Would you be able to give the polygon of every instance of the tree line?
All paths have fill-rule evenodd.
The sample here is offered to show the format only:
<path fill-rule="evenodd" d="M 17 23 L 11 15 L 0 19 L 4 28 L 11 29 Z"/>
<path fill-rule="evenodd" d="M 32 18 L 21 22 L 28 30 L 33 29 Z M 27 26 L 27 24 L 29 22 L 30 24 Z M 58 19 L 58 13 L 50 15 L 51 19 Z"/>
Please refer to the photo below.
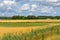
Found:
<path fill-rule="evenodd" d="M 31 15 L 27 16 L 18 16 L 6 17 L 0 17 L 0 19 L 60 19 L 60 16 L 38 16 Z"/>
<path fill-rule="evenodd" d="M 60 16 L 38 16 L 31 15 L 27 16 L 13 16 L 12 19 L 60 19 Z"/>

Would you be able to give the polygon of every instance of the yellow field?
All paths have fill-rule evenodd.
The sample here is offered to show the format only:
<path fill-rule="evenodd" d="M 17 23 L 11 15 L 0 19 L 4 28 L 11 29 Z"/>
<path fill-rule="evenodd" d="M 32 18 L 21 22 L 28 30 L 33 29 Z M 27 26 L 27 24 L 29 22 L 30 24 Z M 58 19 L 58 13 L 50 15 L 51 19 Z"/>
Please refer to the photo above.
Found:
<path fill-rule="evenodd" d="M 28 27 L 0 27 L 0 35 L 4 34 L 5 33 L 16 33 L 17 32 L 22 33 L 29 32 L 33 30 L 40 29 L 42 29 L 54 26 L 59 25 L 60 25 L 60 24 L 56 23 L 58 24 L 54 23 L 49 24 L 47 27 L 47 25 L 43 27 L 44 26 L 39 27 L 41 26 L 34 27 L 36 26 Z M 60 20 L 0 20 L 0 22 L 60 22 Z"/>
<path fill-rule="evenodd" d="M 38 26 L 24 27 L 2 27 L 1 25 L 0 30 L 0 36 L 1 36 L 5 33 L 11 33 L 15 34 L 18 33 L 22 34 L 23 33 L 27 33 L 28 31 L 28 33 L 32 31 L 32 30 L 43 29 L 54 27 L 58 25 L 60 25 L 60 20 L 0 20 L 0 22 L 41 22 L 46 23 L 44 22 L 49 23 L 49 25 L 41 26 L 42 27 Z M 45 40 L 50 40 L 54 39 L 52 40 L 58 40 L 60 36 L 55 36 L 57 37 L 52 37 L 53 38 L 51 39 L 51 37 L 46 37 L 48 38 Z M 13 25 L 13 24 L 12 23 L 12 25 Z"/>
<path fill-rule="evenodd" d="M 49 19 L 45 20 L 0 20 L 0 22 L 60 22 L 60 20 L 52 20 Z"/>

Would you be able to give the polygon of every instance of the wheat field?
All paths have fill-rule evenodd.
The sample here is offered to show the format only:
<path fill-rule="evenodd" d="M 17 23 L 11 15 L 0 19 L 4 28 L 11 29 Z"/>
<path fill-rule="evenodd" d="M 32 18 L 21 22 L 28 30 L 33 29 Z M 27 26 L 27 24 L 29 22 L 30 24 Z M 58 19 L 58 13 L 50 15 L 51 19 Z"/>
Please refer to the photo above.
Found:
<path fill-rule="evenodd" d="M 54 20 L 48 19 L 44 19 L 46 20 L 0 20 L 0 22 L 60 22 L 60 20 L 54 19 L 56 20 L 52 19 Z"/>
<path fill-rule="evenodd" d="M 7 34 L 7 33 L 13 33 L 13 34 L 20 33 L 20 34 L 28 33 L 34 30 L 37 30 L 38 29 L 38 30 L 43 30 L 43 29 L 51 28 L 56 26 L 60 26 L 60 20 L 0 20 L 0 36 L 4 35 L 6 33 Z M 16 23 L 17 22 L 20 23 L 20 22 L 23 22 L 23 23 L 30 23 L 29 26 L 26 27 L 26 26 L 24 26 L 24 24 L 23 24 L 23 26 L 21 27 L 21 26 L 20 27 L 16 26 L 15 28 L 14 26 L 9 26 L 10 24 L 7 24 L 7 23 L 12 23 L 13 22 L 13 23 Z M 34 26 L 32 23 L 38 23 L 39 25 L 38 26 L 36 26 L 37 24 Z M 53 40 L 50 37 L 47 37 L 47 39 L 46 40 L 50 39 L 50 40 Z M 4 23 L 6 23 L 8 26 L 5 26 Z M 4 25 L 4 26 L 1 26 L 1 23 L 3 23 L 2 25 Z M 49 23 L 44 25 L 43 23 Z M 54 39 L 54 40 L 60 39 L 56 37 L 57 39 Z M 30 26 L 31 23 L 32 25 Z M 40 22 L 41 24 L 39 24 Z M 11 24 L 11 25 L 13 25 L 13 24 Z M 43 25 L 41 26 L 41 24 Z M 36 39 L 33 39 L 36 40 Z M 8 22 L 6 23 L 6 22 Z M 16 25 L 16 24 L 15 24 Z M 18 24 L 17 24 L 18 25 Z M 27 24 L 28 25 L 28 24 Z M 43 39 L 42 40 L 43 40 Z"/>

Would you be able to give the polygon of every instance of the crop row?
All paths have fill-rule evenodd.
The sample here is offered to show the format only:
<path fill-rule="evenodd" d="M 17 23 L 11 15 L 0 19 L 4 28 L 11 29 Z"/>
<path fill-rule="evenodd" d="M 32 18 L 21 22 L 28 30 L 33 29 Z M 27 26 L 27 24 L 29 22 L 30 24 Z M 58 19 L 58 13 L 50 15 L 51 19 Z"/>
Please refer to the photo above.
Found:
<path fill-rule="evenodd" d="M 36 22 L 38 23 L 32 22 L 33 23 L 29 22 L 0 22 L 0 26 L 5 27 L 23 27 L 34 26 L 39 26 L 48 25 L 50 23 L 40 23 Z"/>

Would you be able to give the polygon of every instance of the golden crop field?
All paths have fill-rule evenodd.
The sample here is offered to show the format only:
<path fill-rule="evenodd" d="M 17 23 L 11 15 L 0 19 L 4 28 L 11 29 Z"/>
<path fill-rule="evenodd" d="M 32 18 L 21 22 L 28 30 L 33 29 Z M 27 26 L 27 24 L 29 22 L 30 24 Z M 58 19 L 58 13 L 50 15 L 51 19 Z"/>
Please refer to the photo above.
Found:
<path fill-rule="evenodd" d="M 48 19 L 44 20 L 0 20 L 0 22 L 60 22 L 60 20 L 55 20 Z"/>
<path fill-rule="evenodd" d="M 60 20 L 0 20 L 0 36 L 4 35 L 6 33 L 7 36 L 7 33 L 11 33 L 14 34 L 14 35 L 18 33 L 20 33 L 20 34 L 29 33 L 32 32 L 33 30 L 37 30 L 38 29 L 38 30 L 43 30 L 43 29 L 51 28 L 54 27 L 55 28 L 55 26 L 60 26 Z M 50 39 L 50 40 L 53 40 L 51 39 L 50 34 L 48 34 L 49 35 L 49 37 L 48 36 L 46 40 Z M 27 26 L 24 26 L 24 24 L 23 23 L 27 23 Z M 54 39 L 54 40 L 57 40 L 57 39 L 60 40 L 59 38 L 56 37 L 56 39 Z M 17 26 L 15 28 L 14 25 L 16 25 L 17 22 Z M 31 40 L 37 40 L 37 39 L 31 39 Z M 18 24 L 20 25 L 20 27 L 18 27 Z M 44 40 L 44 39 L 40 39 L 40 40 Z M 12 25 L 12 26 L 9 26 L 9 25 Z M 47 25 L 46 23 L 48 23 Z M 6 40 L 5 38 L 4 40 Z M 12 23 L 12 24 L 9 23 Z M 22 28 L 21 25 L 22 25 Z M 24 39 L 21 39 L 24 40 Z M 22 22 L 20 23 L 20 22 Z M 31 25 L 31 24 L 33 24 Z M 41 26 L 41 25 L 43 25 Z M 15 24 L 14 23 L 15 23 Z M 22 24 L 21 24 L 22 23 Z M 37 24 L 36 23 L 37 23 Z M 40 23 L 40 24 L 39 23 Z M 4 24 L 5 24 L 5 25 Z M 7 25 L 6 25 L 7 24 Z M 35 24 L 36 24 L 36 25 Z M 39 25 L 38 24 L 39 24 Z M 4 25 L 4 26 L 3 25 Z M 37 25 L 37 26 L 36 26 Z M 45 33 L 46 34 L 46 33 Z M 40 37 L 40 36 L 39 36 Z M 44 37 L 43 37 L 44 38 Z M 53 38 L 53 37 L 52 37 Z M 2 40 L 2 39 L 1 39 Z M 12 39 L 11 39 L 12 40 Z M 14 39 L 13 39 L 14 40 Z M 27 39 L 26 39 L 27 40 Z M 30 40 L 30 39 L 29 39 Z"/>

